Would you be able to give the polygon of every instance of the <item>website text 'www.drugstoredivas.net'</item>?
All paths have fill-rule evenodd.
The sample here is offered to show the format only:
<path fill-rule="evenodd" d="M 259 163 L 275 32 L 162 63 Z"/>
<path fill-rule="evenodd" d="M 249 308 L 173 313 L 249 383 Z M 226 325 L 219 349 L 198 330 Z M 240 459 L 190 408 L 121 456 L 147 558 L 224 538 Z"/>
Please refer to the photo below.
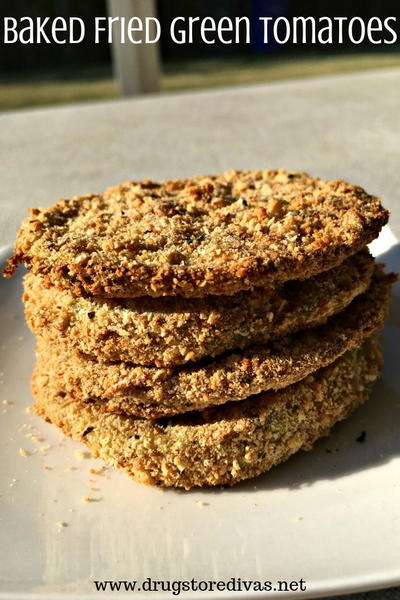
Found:
<path fill-rule="evenodd" d="M 289 580 L 278 580 L 274 581 L 266 580 L 249 580 L 233 577 L 226 581 L 220 580 L 199 580 L 195 579 L 187 580 L 156 580 L 149 577 L 143 580 L 97 580 L 93 581 L 96 592 L 166 592 L 176 596 L 186 593 L 201 592 L 247 592 L 259 592 L 263 593 L 274 592 L 305 592 L 307 588 L 306 583 L 304 579 Z"/>

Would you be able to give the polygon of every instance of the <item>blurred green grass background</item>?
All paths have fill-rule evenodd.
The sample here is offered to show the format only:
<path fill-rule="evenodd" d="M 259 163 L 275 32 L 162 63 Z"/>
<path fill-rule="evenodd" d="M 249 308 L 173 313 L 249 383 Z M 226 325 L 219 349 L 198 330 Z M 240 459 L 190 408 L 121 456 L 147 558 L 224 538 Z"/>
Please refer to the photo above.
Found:
<path fill-rule="evenodd" d="M 205 60 L 167 61 L 162 65 L 161 92 L 171 92 L 223 86 L 229 86 L 268 82 L 287 79 L 320 76 L 353 72 L 362 70 L 400 67 L 400 53 L 381 53 L 343 54 L 328 56 L 315 55 L 298 59 L 288 58 L 259 57 L 212 58 Z M 38 71 L 31 75 L 9 77 L 5 80 L 0 80 L 0 110 L 6 110 L 114 98 L 118 97 L 118 90 L 110 69 L 106 67 L 89 66 L 80 68 L 78 75 L 76 69 L 72 70 L 65 69 Z"/>

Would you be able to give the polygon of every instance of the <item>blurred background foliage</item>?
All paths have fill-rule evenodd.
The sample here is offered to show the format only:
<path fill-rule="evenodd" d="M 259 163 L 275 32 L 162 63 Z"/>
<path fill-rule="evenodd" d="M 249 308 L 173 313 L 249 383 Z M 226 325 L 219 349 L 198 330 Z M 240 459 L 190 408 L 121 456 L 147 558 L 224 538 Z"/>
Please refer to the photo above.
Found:
<path fill-rule="evenodd" d="M 191 45 L 180 46 L 173 43 L 167 34 L 162 36 L 160 51 L 162 66 L 161 90 L 165 92 L 210 87 L 265 82 L 296 77 L 316 76 L 364 69 L 400 66 L 400 41 L 392 45 L 351 44 L 349 40 L 337 46 L 263 44 L 259 33 L 252 35 L 251 44 L 229 45 L 218 44 L 206 45 L 197 40 Z M 33 45 L 13 44 L 2 46 L 0 56 L 0 110 L 109 98 L 118 96 L 117 87 L 112 75 L 111 51 L 107 43 L 96 45 L 88 34 L 80 45 Z M 226 15 L 233 17 L 247 15 L 256 23 L 258 16 L 343 16 L 378 17 L 395 16 L 400 24 L 400 0 L 221 0 L 157 0 L 157 12 L 162 25 L 167 28 L 175 16 L 210 16 L 217 18 Z M 9 16 L 79 16 L 85 21 L 88 32 L 92 31 L 94 17 L 107 15 L 106 0 L 34 0 L 13 0 L 12 4 L 4 3 L 0 4 L 0 17 Z"/>

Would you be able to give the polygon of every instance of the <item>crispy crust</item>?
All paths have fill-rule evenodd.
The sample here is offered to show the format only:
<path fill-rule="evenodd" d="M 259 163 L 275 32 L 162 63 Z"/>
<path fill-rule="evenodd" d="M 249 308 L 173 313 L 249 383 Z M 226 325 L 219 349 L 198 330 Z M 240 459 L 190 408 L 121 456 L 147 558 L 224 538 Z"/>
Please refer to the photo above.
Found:
<path fill-rule="evenodd" d="M 84 402 L 97 401 L 105 410 L 152 418 L 182 413 L 224 403 L 228 401 L 238 401 L 265 390 L 282 388 L 300 380 L 322 367 L 329 365 L 345 352 L 358 346 L 369 336 L 383 327 L 388 307 L 393 276 L 384 274 L 378 266 L 371 285 L 365 294 L 358 297 L 342 312 L 330 318 L 326 324 L 316 329 L 309 330 L 264 346 L 256 346 L 241 352 L 231 353 L 214 360 L 206 360 L 174 369 L 137 366 L 127 363 L 103 364 L 73 355 L 62 344 L 50 345 L 39 338 L 37 370 L 62 387 L 71 397 Z"/>
<path fill-rule="evenodd" d="M 362 347 L 347 353 L 330 366 L 283 390 L 265 393 L 244 401 L 165 421 L 151 421 L 106 413 L 96 404 L 85 404 L 74 399 L 54 381 L 36 372 L 31 382 L 36 402 L 34 409 L 37 414 L 61 428 L 66 435 L 83 441 L 95 457 L 99 457 L 119 468 L 141 483 L 189 489 L 194 486 L 232 485 L 241 480 L 256 476 L 283 461 L 300 449 L 310 449 L 315 440 L 329 433 L 330 428 L 338 421 L 346 417 L 367 399 L 372 385 L 379 375 L 381 364 L 381 353 L 376 341 L 368 340 Z"/>
<path fill-rule="evenodd" d="M 72 290 L 75 295 L 86 294 L 111 297 L 161 296 L 165 295 L 202 296 L 209 294 L 231 294 L 257 286 L 268 287 L 275 281 L 305 278 L 334 267 L 375 238 L 388 218 L 388 212 L 383 209 L 378 198 L 369 195 L 361 188 L 342 181 L 325 182 L 302 173 L 270 171 L 232 171 L 220 175 L 159 183 L 147 181 L 131 182 L 111 188 L 102 195 L 88 195 L 60 201 L 48 209 L 33 209 L 30 216 L 22 224 L 17 237 L 15 253 L 4 273 L 10 277 L 18 264 L 23 262 L 33 273 L 42 275 L 52 284 Z"/>
<path fill-rule="evenodd" d="M 358 295 L 366 291 L 370 283 L 375 263 L 366 250 L 348 258 L 342 265 L 303 281 L 294 281 L 278 285 L 272 293 L 258 288 L 251 292 L 242 292 L 232 296 L 209 296 L 205 298 L 186 299 L 176 297 L 117 300 L 76 297 L 70 291 L 45 286 L 41 278 L 32 274 L 25 276 L 23 298 L 27 322 L 32 331 L 53 343 L 61 341 L 71 350 L 100 361 L 126 361 L 143 365 L 174 366 L 201 359 L 206 356 L 214 357 L 228 350 L 245 348 L 253 343 L 265 343 L 306 328 L 315 327 L 325 322 L 328 317 L 344 308 Z"/>

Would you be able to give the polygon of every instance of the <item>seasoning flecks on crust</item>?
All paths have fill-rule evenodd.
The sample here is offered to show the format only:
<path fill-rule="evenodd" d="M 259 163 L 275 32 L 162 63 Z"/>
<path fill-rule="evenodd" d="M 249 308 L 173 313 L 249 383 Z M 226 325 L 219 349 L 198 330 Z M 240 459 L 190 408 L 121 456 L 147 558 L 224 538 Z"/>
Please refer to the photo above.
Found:
<path fill-rule="evenodd" d="M 320 370 L 294 385 L 279 391 L 270 391 L 240 402 L 172 419 L 153 421 L 106 413 L 97 404 L 87 404 L 72 397 L 55 381 L 46 382 L 37 371 L 33 376 L 32 387 L 36 402 L 34 409 L 37 414 L 61 428 L 65 435 L 83 441 L 93 454 L 120 468 L 141 483 L 163 486 L 189 489 L 195 486 L 233 485 L 239 481 L 256 476 L 288 458 L 300 449 L 310 449 L 317 439 L 328 434 L 333 425 L 350 414 L 367 399 L 373 383 L 379 375 L 382 359 L 378 343 L 371 338 L 361 347 L 345 354 L 330 366 Z M 83 435 L 89 427 L 90 433 Z"/>
<path fill-rule="evenodd" d="M 81 401 L 100 403 L 103 410 L 118 412 L 149 418 L 173 415 L 233 401 L 238 401 L 268 389 L 279 389 L 298 381 L 320 368 L 330 364 L 344 353 L 358 346 L 369 336 L 383 327 L 387 313 L 393 276 L 384 274 L 378 266 L 368 291 L 354 300 L 350 306 L 328 320 L 326 324 L 315 329 L 307 330 L 264 346 L 255 346 L 243 351 L 229 353 L 213 360 L 206 360 L 176 368 L 143 367 L 121 362 L 113 364 L 100 363 L 73 355 L 63 344 L 53 345 L 39 339 L 37 370 L 47 377 L 49 383 L 58 381 L 71 397 Z"/>
<path fill-rule="evenodd" d="M 379 199 L 368 194 L 361 188 L 342 181 L 326 182 L 303 173 L 267 170 L 263 171 L 232 171 L 219 175 L 156 183 L 149 181 L 131 182 L 111 188 L 102 195 L 88 195 L 60 201 L 49 209 L 34 209 L 21 226 L 17 239 L 14 255 L 4 273 L 9 277 L 19 263 L 24 263 L 33 273 L 41 275 L 54 285 L 71 289 L 73 293 L 112 297 L 124 297 L 178 295 L 190 297 L 212 294 L 231 294 L 256 287 L 268 287 L 272 282 L 309 277 L 337 265 L 375 238 L 388 219 L 388 212 L 382 208 Z"/>
<path fill-rule="evenodd" d="M 303 281 L 292 281 L 276 285 L 274 290 L 257 289 L 228 296 L 212 296 L 186 299 L 177 297 L 146 298 L 113 300 L 109 299 L 76 297 L 69 291 L 45 285 L 41 277 L 31 274 L 25 276 L 23 298 L 27 323 L 33 332 L 53 343 L 63 342 L 69 349 L 100 361 L 126 361 L 142 365 L 175 366 L 206 357 L 214 357 L 228 350 L 245 348 L 253 343 L 263 343 L 306 328 L 315 327 L 325 322 L 328 317 L 341 310 L 368 288 L 374 269 L 374 261 L 366 250 L 345 259 L 344 264 Z"/>

